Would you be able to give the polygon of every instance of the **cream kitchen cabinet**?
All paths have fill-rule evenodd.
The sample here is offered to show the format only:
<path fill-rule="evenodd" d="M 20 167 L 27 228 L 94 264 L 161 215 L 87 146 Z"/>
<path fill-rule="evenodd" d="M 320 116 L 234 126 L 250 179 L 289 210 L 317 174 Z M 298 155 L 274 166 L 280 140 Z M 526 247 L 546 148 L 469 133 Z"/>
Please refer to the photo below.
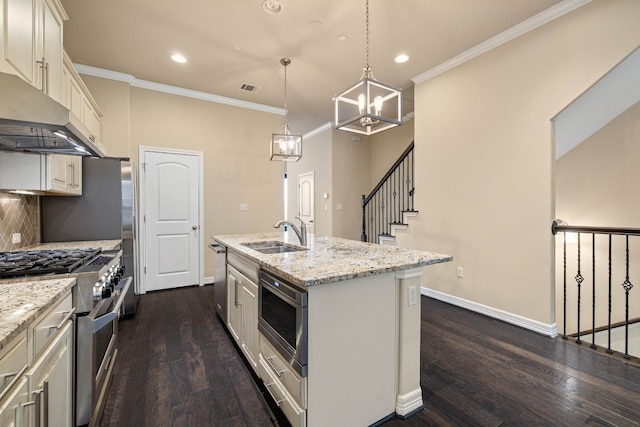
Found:
<path fill-rule="evenodd" d="M 228 327 L 233 337 L 253 368 L 257 372 L 258 352 L 258 296 L 257 273 L 257 265 L 246 259 L 233 253 L 228 253 L 227 281 L 228 291 Z"/>
<path fill-rule="evenodd" d="M 102 113 L 83 81 L 75 69 L 67 53 L 63 52 L 62 86 L 61 91 L 61 103 L 69 109 L 87 128 L 89 132 L 87 136 L 92 142 L 101 145 L 101 123 Z"/>
<path fill-rule="evenodd" d="M 26 378 L 22 376 L 6 395 L 0 399 L 0 427 L 20 427 L 34 425 L 31 406 L 35 405 L 35 401 L 29 401 L 28 382 Z"/>
<path fill-rule="evenodd" d="M 59 0 L 3 0 L 3 6 L 0 14 L 3 19 L 0 20 L 0 49 L 4 50 L 4 61 L 1 61 L 0 71 L 17 75 L 32 85 L 40 89 L 56 100 L 60 102 L 61 90 L 63 35 L 63 22 L 68 18 Z"/>
<path fill-rule="evenodd" d="M 61 195 L 82 195 L 82 156 L 48 154 L 42 154 L 11 152 L 1 151 L 0 156 L 0 190 L 13 190 L 30 191 L 38 194 Z"/>
<path fill-rule="evenodd" d="M 64 427 L 72 425 L 73 419 L 73 333 L 73 324 L 72 320 L 65 320 L 54 338 L 26 374 L 29 381 L 29 388 L 32 398 L 37 401 L 34 412 L 36 419 L 35 425 Z M 59 325 L 43 325 L 44 328 L 55 328 Z"/>
<path fill-rule="evenodd" d="M 82 195 L 82 156 L 48 154 L 46 157 L 46 182 L 44 190 L 61 193 L 68 195 Z"/>
<path fill-rule="evenodd" d="M 5 347 L 0 353 L 0 427 L 16 426 L 20 427 L 45 425 L 67 427 L 73 424 L 73 353 L 74 327 L 72 303 L 72 296 L 70 292 L 41 315 Z"/>

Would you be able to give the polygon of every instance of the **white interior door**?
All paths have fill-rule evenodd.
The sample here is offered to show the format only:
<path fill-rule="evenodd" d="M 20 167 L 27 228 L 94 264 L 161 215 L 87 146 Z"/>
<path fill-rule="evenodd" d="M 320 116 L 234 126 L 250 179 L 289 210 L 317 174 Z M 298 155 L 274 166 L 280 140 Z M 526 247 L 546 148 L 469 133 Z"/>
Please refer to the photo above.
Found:
<path fill-rule="evenodd" d="M 314 172 L 312 171 L 298 176 L 298 215 L 305 224 L 306 224 L 308 233 L 314 233 Z"/>
<path fill-rule="evenodd" d="M 141 172 L 144 205 L 142 214 L 144 233 L 144 283 L 146 291 L 158 290 L 193 285 L 202 283 L 202 235 L 200 226 L 202 185 L 201 154 L 191 153 L 141 150 L 142 165 Z"/>

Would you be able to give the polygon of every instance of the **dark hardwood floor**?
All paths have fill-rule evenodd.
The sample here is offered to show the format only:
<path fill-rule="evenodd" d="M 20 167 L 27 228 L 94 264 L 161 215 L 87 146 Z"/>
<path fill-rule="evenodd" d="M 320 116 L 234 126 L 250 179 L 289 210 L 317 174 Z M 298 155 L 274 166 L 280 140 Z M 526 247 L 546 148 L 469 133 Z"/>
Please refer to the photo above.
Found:
<path fill-rule="evenodd" d="M 383 427 L 446 426 L 640 426 L 640 367 L 558 338 L 553 339 L 422 296 L 422 363 L 421 380 L 425 409 L 407 420 L 390 420 Z M 120 350 L 115 368 L 115 375 L 100 422 L 100 426 L 286 426 L 281 413 L 265 400 L 264 390 L 257 386 L 251 373 L 241 358 L 214 311 L 213 285 L 155 292 L 141 296 L 137 316 L 120 322 Z"/>

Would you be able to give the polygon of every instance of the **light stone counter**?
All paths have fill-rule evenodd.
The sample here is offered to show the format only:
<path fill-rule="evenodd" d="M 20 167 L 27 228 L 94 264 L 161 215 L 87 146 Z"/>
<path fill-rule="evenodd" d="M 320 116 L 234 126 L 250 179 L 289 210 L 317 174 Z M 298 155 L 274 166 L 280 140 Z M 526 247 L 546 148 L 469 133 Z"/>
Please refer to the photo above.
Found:
<path fill-rule="evenodd" d="M 97 248 L 101 248 L 103 251 L 114 250 L 120 247 L 123 240 L 119 239 L 113 240 L 80 241 L 62 242 L 41 243 L 22 248 L 19 250 L 40 250 L 63 249 L 76 249 Z"/>
<path fill-rule="evenodd" d="M 0 351 L 29 325 L 34 320 L 51 306 L 70 293 L 76 278 L 58 278 L 60 279 L 14 282 L 0 282 Z"/>
<path fill-rule="evenodd" d="M 247 247 L 242 244 L 270 241 L 280 241 L 300 247 L 298 239 L 292 231 L 286 232 L 212 236 L 215 241 L 257 262 L 261 267 L 265 267 L 285 279 L 299 286 L 310 286 L 376 275 L 396 271 L 410 269 L 453 260 L 453 256 L 392 246 L 380 245 L 345 239 L 330 237 L 317 237 L 312 234 L 308 235 L 307 251 L 302 251 L 274 254 L 263 254 Z"/>

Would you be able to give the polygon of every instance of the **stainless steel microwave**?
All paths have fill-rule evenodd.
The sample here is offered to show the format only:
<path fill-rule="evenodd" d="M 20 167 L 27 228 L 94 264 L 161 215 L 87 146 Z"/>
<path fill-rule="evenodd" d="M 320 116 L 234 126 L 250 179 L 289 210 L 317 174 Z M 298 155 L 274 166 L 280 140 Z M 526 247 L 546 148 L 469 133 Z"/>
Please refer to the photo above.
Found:
<path fill-rule="evenodd" d="M 258 329 L 297 373 L 298 372 L 304 378 L 307 374 L 308 320 L 307 305 L 307 293 L 263 270 L 259 270 L 259 310 Z"/>

